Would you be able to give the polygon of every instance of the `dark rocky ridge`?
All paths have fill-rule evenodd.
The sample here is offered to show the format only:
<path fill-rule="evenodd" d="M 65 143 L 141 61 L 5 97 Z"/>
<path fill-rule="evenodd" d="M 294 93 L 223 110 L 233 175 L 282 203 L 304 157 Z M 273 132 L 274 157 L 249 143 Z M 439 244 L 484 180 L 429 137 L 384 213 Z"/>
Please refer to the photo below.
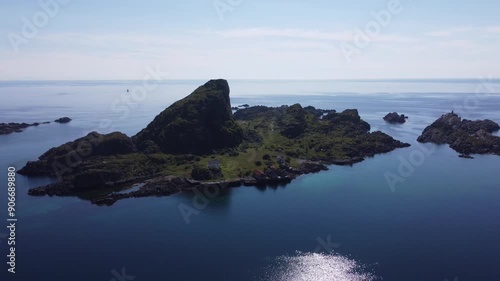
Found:
<path fill-rule="evenodd" d="M 191 94 L 185 98 L 176 102 L 157 116 L 148 126 L 132 138 L 139 149 L 145 151 L 158 149 L 162 152 L 174 154 L 203 154 L 212 153 L 214 149 L 220 149 L 237 146 L 243 140 L 243 131 L 234 120 L 231 109 L 229 96 L 230 90 L 226 80 L 212 80 L 197 89 Z"/>
<path fill-rule="evenodd" d="M 474 121 L 463 119 L 456 114 L 452 112 L 443 115 L 432 124 L 425 129 L 422 134 L 417 140 L 422 143 L 449 144 L 451 148 L 465 156 L 471 154 L 493 154 L 500 155 L 500 137 L 492 135 L 492 133 L 500 130 L 500 126 L 492 120 L 478 120 Z"/>
<path fill-rule="evenodd" d="M 261 105 L 249 107 L 246 104 L 244 109 L 240 109 L 234 113 L 234 118 L 237 120 L 241 120 L 245 121 L 263 117 L 268 118 L 273 118 L 285 114 L 285 111 L 288 110 L 289 106 L 284 105 L 279 107 L 270 107 Z M 316 118 L 320 118 L 324 115 L 331 113 L 335 113 L 337 111 L 335 110 L 316 109 L 314 106 L 308 106 L 303 108 L 304 112 L 310 114 L 314 115 Z M 299 104 L 290 106 L 292 107 L 294 106 L 299 107 L 297 106 L 303 107 Z"/>
<path fill-rule="evenodd" d="M 34 176 L 61 176 L 61 174 L 65 174 L 65 170 L 73 172 L 74 168 L 88 159 L 97 156 L 107 156 L 134 153 L 136 149 L 131 139 L 122 133 L 118 132 L 112 133 L 105 135 L 95 132 L 91 132 L 86 136 L 60 146 L 52 148 L 40 156 L 38 160 L 28 162 L 23 168 L 18 171 L 20 174 Z"/>

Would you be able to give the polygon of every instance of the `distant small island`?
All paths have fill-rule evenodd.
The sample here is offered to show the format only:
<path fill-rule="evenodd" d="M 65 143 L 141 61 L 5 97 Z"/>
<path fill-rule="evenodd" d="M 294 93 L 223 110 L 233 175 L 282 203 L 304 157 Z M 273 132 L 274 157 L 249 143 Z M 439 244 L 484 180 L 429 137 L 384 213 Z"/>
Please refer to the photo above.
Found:
<path fill-rule="evenodd" d="M 491 120 L 478 120 L 474 121 L 463 119 L 453 112 L 443 115 L 423 131 L 422 135 L 418 137 L 418 141 L 422 143 L 449 144 L 451 148 L 460 153 L 462 158 L 467 158 L 472 159 L 471 154 L 493 154 L 500 155 L 500 137 L 491 134 L 500 130 L 500 126 L 495 122 Z"/>
<path fill-rule="evenodd" d="M 61 117 L 63 118 L 56 119 L 54 122 L 63 124 L 68 123 L 71 121 L 72 121 L 72 119 L 68 117 Z"/>
<path fill-rule="evenodd" d="M 401 114 L 401 115 L 396 112 L 391 112 L 393 113 L 389 113 L 383 118 L 386 122 L 394 124 L 403 124 L 407 122 L 408 116 L 406 116 L 403 114 Z"/>
<path fill-rule="evenodd" d="M 104 135 L 93 132 L 82 138 L 51 149 L 39 157 L 37 161 L 28 162 L 18 173 L 30 176 L 54 176 L 59 178 L 58 182 L 29 190 L 29 195 L 73 195 L 93 191 L 91 202 L 100 205 L 111 205 L 118 200 L 131 197 L 162 196 L 209 186 L 227 187 L 232 186 L 277 184 L 289 182 L 300 175 L 326 170 L 328 164 L 351 165 L 378 154 L 409 146 L 379 131 L 370 132 L 370 125 L 361 119 L 356 109 L 341 111 L 317 109 L 311 106 L 303 107 L 299 104 L 277 107 L 243 105 L 233 115 L 229 94 L 230 90 L 227 81 L 221 79 L 208 82 L 183 99 L 176 102 L 159 114 L 149 125 L 134 136 L 129 137 L 119 132 Z M 124 194 L 113 192 L 116 188 L 140 184 L 139 190 Z"/>
<path fill-rule="evenodd" d="M 52 123 L 49 121 L 45 121 L 47 122 L 39 122 L 28 124 L 30 123 L 0 123 L 0 135 L 5 135 L 13 133 L 18 133 L 23 132 L 26 128 L 30 127 L 35 126 L 35 127 L 43 124 L 48 124 Z M 71 119 L 67 117 L 64 117 L 57 119 L 53 122 L 60 123 L 67 123 L 71 121 Z"/>

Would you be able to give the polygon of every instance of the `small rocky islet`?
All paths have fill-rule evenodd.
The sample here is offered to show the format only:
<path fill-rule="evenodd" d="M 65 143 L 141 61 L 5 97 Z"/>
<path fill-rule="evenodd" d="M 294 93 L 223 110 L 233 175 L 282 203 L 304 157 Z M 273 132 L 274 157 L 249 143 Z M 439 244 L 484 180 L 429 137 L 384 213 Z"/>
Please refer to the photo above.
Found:
<path fill-rule="evenodd" d="M 387 122 L 393 124 L 403 124 L 407 122 L 408 116 L 406 116 L 403 114 L 399 114 L 396 112 L 391 112 L 393 113 L 388 113 L 383 119 Z"/>
<path fill-rule="evenodd" d="M 491 154 L 500 155 L 500 137 L 491 134 L 500 130 L 500 125 L 491 120 L 477 120 L 473 121 L 462 118 L 453 112 L 443 115 L 434 122 L 423 131 L 422 135 L 418 137 L 417 141 L 423 143 L 448 144 L 454 150 L 461 154 L 460 157 L 463 158 L 472 159 L 471 154 Z"/>
<path fill-rule="evenodd" d="M 327 170 L 327 164 L 351 165 L 380 153 L 385 153 L 411 145 L 399 141 L 380 131 L 370 132 L 371 126 L 361 119 L 357 110 L 349 109 L 342 112 L 318 109 L 311 106 L 303 107 L 299 104 L 277 107 L 243 105 L 233 114 L 229 97 L 230 89 L 226 80 L 219 79 L 208 82 L 183 99 L 176 102 L 159 114 L 149 125 L 134 136 L 129 137 L 119 132 L 104 135 L 94 132 L 76 140 L 48 150 L 35 161 L 28 162 L 18 173 L 29 176 L 47 176 L 58 177 L 58 182 L 29 190 L 29 194 L 34 196 L 53 195 L 76 195 L 92 191 L 92 202 L 99 205 L 111 205 L 118 200 L 132 197 L 161 196 L 213 186 L 226 187 L 245 185 L 260 185 L 288 183 L 299 175 Z M 129 193 L 118 193 L 113 190 L 140 183 L 140 189 Z"/>

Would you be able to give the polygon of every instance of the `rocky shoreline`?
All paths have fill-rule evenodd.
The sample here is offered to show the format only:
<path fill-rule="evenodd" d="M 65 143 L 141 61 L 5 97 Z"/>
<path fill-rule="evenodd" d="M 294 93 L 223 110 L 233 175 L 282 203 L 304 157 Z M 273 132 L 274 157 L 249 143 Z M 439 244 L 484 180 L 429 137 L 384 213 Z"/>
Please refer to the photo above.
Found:
<path fill-rule="evenodd" d="M 329 170 L 324 164 L 305 160 L 296 168 L 292 168 L 288 166 L 283 166 L 279 168 L 266 168 L 263 174 L 249 177 L 225 180 L 213 181 L 199 181 L 183 177 L 158 175 L 129 179 L 124 181 L 108 182 L 105 186 L 109 188 L 124 186 L 129 186 L 137 183 L 140 187 L 139 190 L 128 193 L 119 193 L 113 192 L 104 196 L 99 196 L 91 200 L 92 204 L 110 206 L 120 200 L 130 198 L 170 196 L 177 193 L 194 191 L 195 189 L 214 188 L 224 189 L 245 186 L 261 186 L 283 184 L 289 183 L 301 175 L 314 173 Z M 28 194 L 32 196 L 64 196 L 77 195 L 81 192 L 87 191 L 87 188 L 80 188 L 68 182 L 63 181 L 40 187 L 29 189 Z"/>
<path fill-rule="evenodd" d="M 110 206 L 123 199 L 147 197 L 162 197 L 184 192 L 191 192 L 195 190 L 201 190 L 209 188 L 213 188 L 221 190 L 228 188 L 234 188 L 243 186 L 252 187 L 285 184 L 289 183 L 301 175 L 315 173 L 328 170 L 326 166 L 322 164 L 308 161 L 305 161 L 301 168 L 297 169 L 293 169 L 289 167 L 284 167 L 280 169 L 268 169 L 263 177 L 250 177 L 217 181 L 198 181 L 190 179 L 172 176 L 159 176 L 145 181 L 139 182 L 140 186 L 139 190 L 128 193 L 113 193 L 100 197 L 92 199 L 90 203 L 100 206 Z"/>

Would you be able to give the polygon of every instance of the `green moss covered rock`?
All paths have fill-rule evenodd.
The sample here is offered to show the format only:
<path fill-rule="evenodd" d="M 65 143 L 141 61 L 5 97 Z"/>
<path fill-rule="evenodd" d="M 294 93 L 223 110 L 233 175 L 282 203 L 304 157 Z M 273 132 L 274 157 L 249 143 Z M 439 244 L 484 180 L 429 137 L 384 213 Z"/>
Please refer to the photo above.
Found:
<path fill-rule="evenodd" d="M 177 154 L 205 154 L 210 153 L 214 150 L 234 147 L 241 143 L 243 136 L 243 131 L 234 120 L 232 114 L 229 95 L 230 91 L 228 84 L 226 80 L 212 80 L 195 90 L 192 94 L 183 99 L 178 101 L 159 114 L 148 126 L 132 138 L 139 148 L 149 149 L 155 145 L 164 153 Z"/>

